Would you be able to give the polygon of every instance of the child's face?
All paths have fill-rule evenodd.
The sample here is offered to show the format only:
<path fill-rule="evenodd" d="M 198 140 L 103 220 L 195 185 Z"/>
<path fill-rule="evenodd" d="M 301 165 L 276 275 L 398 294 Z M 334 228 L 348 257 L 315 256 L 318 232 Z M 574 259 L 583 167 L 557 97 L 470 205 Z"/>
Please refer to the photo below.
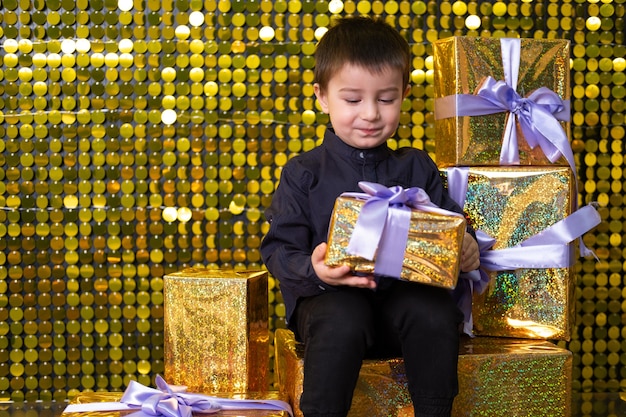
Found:
<path fill-rule="evenodd" d="M 372 148 L 381 145 L 394 133 L 398 126 L 402 101 L 411 87 L 403 88 L 403 79 L 401 71 L 397 69 L 389 68 L 380 73 L 373 72 L 362 67 L 346 64 L 330 80 L 326 89 L 322 91 L 319 85 L 314 86 L 317 98 L 323 111 L 329 114 L 332 126 L 338 137 L 351 146 L 362 149 Z"/>

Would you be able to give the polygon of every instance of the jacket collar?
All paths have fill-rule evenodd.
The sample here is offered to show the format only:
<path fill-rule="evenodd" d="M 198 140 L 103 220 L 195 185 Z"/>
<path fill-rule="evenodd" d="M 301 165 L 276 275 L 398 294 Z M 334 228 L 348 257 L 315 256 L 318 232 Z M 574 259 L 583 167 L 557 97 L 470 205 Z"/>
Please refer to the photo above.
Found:
<path fill-rule="evenodd" d="M 360 161 L 373 162 L 377 162 L 386 159 L 389 155 L 390 151 L 386 143 L 380 145 L 374 148 L 364 149 L 355 148 L 347 144 L 337 136 L 331 128 L 327 128 L 325 134 L 323 144 L 326 147 L 331 151 L 340 155 L 346 157 Z"/>

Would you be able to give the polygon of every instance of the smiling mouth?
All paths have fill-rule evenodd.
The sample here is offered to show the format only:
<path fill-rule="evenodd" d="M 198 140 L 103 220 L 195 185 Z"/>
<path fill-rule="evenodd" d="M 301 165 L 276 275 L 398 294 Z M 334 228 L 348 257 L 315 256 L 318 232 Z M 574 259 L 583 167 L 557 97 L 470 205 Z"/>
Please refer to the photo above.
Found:
<path fill-rule="evenodd" d="M 367 136 L 371 136 L 376 134 L 381 130 L 377 128 L 363 128 L 358 130 L 362 131 L 361 132 Z"/>

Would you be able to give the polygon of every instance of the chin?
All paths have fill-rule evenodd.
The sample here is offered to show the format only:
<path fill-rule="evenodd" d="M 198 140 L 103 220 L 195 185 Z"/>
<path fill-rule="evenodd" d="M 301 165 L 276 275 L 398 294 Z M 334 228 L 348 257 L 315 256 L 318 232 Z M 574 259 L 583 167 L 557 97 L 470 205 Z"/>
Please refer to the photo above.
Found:
<path fill-rule="evenodd" d="M 383 139 L 374 138 L 370 139 L 362 139 L 358 141 L 357 142 L 357 146 L 354 146 L 360 149 L 369 149 L 377 147 L 385 143 L 386 143 L 387 139 Z"/>

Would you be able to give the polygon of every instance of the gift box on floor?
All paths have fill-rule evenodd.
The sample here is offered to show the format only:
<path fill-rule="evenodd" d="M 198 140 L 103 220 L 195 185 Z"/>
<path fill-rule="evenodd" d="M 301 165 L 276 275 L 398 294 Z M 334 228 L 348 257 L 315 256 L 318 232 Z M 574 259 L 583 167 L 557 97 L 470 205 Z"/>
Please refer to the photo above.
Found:
<path fill-rule="evenodd" d="M 569 102 L 571 86 L 569 81 L 570 65 L 569 41 L 565 40 L 464 37 L 452 37 L 435 41 L 433 45 L 434 70 L 435 127 L 437 141 L 435 153 L 438 166 L 521 165 L 572 165 L 573 161 L 570 142 Z"/>
<path fill-rule="evenodd" d="M 548 341 L 484 337 L 464 338 L 461 344 L 458 369 L 459 375 L 459 394 L 455 399 L 453 410 L 453 417 L 486 416 L 521 416 L 569 417 L 571 412 L 572 353 Z"/>
<path fill-rule="evenodd" d="M 522 417 L 565 417 L 570 415 L 572 355 L 568 350 L 560 348 L 551 342 L 541 340 L 478 337 L 461 339 L 458 370 L 459 378 L 459 392 L 453 406 L 453 417 L 501 416 Z M 395 358 L 387 360 L 364 360 L 355 391 L 350 416 L 358 417 L 366 415 L 376 416 L 413 417 L 413 409 L 408 390 L 403 360 Z M 296 417 L 303 414 L 298 407 L 303 385 L 303 345 L 296 341 L 292 332 L 284 329 L 278 329 L 275 333 L 275 374 L 278 385 L 289 401 Z"/>
<path fill-rule="evenodd" d="M 124 394 L 120 392 L 83 392 L 74 397 L 69 403 L 73 407 L 68 407 L 61 415 L 61 417 L 122 417 L 140 411 L 140 409 L 115 410 L 116 406 L 112 403 L 118 403 Z M 249 409 L 242 408 L 240 409 L 225 409 L 207 414 L 199 412 L 193 412 L 193 417 L 209 415 L 213 417 L 290 417 L 288 410 L 274 409 L 251 408 Z M 268 391 L 266 392 L 251 392 L 243 394 L 224 394 L 219 397 L 227 399 L 248 400 L 274 400 L 286 402 L 284 395 L 276 391 Z M 72 409 L 76 406 L 89 406 L 90 411 L 76 411 Z M 97 403 L 110 403 L 112 406 L 98 407 Z M 97 408 L 107 408 L 107 410 L 97 410 Z M 147 417 L 150 414 L 143 414 Z"/>
<path fill-rule="evenodd" d="M 363 220 L 368 213 L 371 195 L 360 193 L 345 193 L 336 199 L 328 235 L 328 244 L 325 261 L 328 266 L 349 265 L 357 273 L 386 275 L 410 281 L 447 288 L 454 288 L 457 283 L 462 243 L 466 228 L 466 223 L 463 215 L 442 210 L 433 206 L 421 205 L 417 200 L 428 197 L 425 192 L 417 188 L 403 190 L 399 187 L 388 188 L 384 187 L 379 189 L 391 193 L 383 197 L 393 199 L 396 192 L 420 193 L 420 197 L 415 198 L 416 203 L 407 200 L 408 205 L 398 208 L 392 200 L 386 212 L 377 211 L 384 214 L 382 218 Z M 373 258 L 350 252 L 353 238 L 364 245 L 371 245 Z M 406 217 L 406 229 L 404 236 L 393 228 L 396 223 L 394 216 L 399 212 Z M 391 265 L 394 271 L 384 269 L 383 260 Z M 379 244 L 373 240 L 373 235 L 382 236 Z M 360 237 L 358 229 L 367 231 Z M 397 256 L 396 262 L 391 262 L 391 256 Z M 381 232 L 373 232 L 380 226 Z"/>
<path fill-rule="evenodd" d="M 165 377 L 171 384 L 187 386 L 191 391 L 204 393 L 266 391 L 269 385 L 268 378 L 269 369 L 268 286 L 266 271 L 249 271 L 215 270 L 191 268 L 164 276 L 164 323 Z"/>
<path fill-rule="evenodd" d="M 545 166 L 541 167 L 478 167 L 442 169 L 451 193 L 455 193 L 459 187 L 467 186 L 464 207 L 468 220 L 479 233 L 483 232 L 495 240 L 492 250 L 512 248 L 524 243 L 528 239 L 543 232 L 550 227 L 563 221 L 571 214 L 575 197 L 573 174 L 568 167 Z M 546 249 L 537 257 L 525 260 L 518 269 L 489 271 L 489 282 L 482 294 L 474 293 L 472 309 L 475 335 L 569 340 L 574 320 L 575 290 L 573 271 L 569 264 L 574 255 L 575 243 L 564 245 L 566 266 L 560 267 L 541 267 L 543 262 L 552 262 L 557 258 Z M 481 251 L 481 264 L 484 255 Z"/>

